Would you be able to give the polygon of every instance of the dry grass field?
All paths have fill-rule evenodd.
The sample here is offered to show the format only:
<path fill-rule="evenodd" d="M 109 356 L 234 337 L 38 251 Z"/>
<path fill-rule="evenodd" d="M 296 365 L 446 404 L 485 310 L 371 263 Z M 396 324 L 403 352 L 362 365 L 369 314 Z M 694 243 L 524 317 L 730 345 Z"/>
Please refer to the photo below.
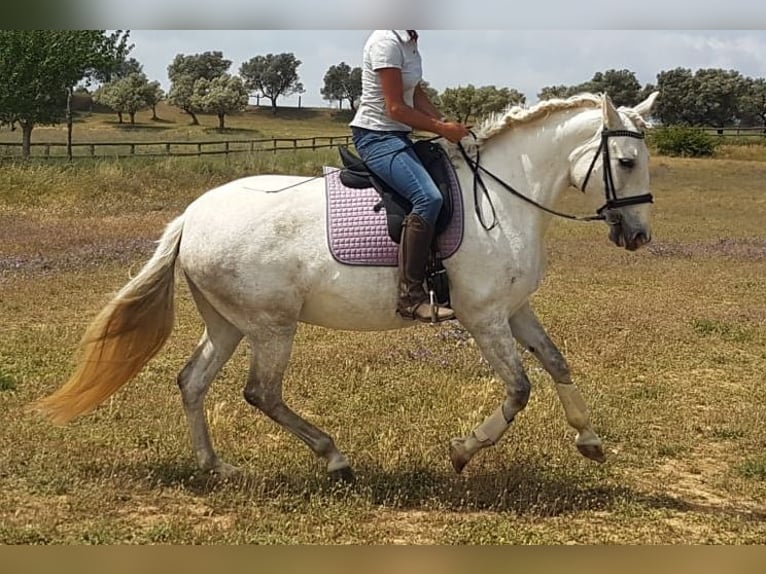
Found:
<path fill-rule="evenodd" d="M 242 394 L 247 354 L 243 345 L 214 384 L 207 403 L 214 440 L 223 458 L 245 470 L 243 481 L 216 484 L 196 471 L 175 378 L 201 335 L 201 323 L 183 286 L 178 289 L 176 330 L 162 353 L 130 384 L 92 414 L 60 429 L 24 412 L 25 405 L 58 387 L 68 374 L 81 333 L 94 314 L 145 260 L 164 225 L 205 189 L 240 175 L 273 170 L 316 174 L 321 163 L 335 162 L 334 154 L 292 153 L 230 159 L 6 164 L 0 170 L 0 413 L 0 544 L 204 543 L 444 543 L 449 544 L 666 543 L 754 544 L 766 541 L 766 154 L 763 148 L 719 149 L 720 159 L 703 160 L 652 158 L 655 205 L 654 243 L 637 253 L 627 253 L 608 242 L 604 225 L 556 221 L 549 234 L 550 271 L 533 304 L 568 358 L 604 441 L 609 460 L 600 466 L 579 456 L 548 377 L 528 354 L 524 356 L 533 385 L 532 400 L 499 445 L 478 455 L 460 477 L 453 474 L 447 455 L 448 439 L 467 431 L 499 404 L 504 391 L 459 325 L 421 326 L 397 333 L 348 333 L 301 327 L 285 386 L 288 403 L 332 433 L 351 459 L 359 480 L 351 487 L 332 484 L 306 447 L 244 402 Z M 344 133 L 344 125 L 325 122 L 313 133 L 300 122 L 279 128 L 291 134 Z M 583 210 L 574 191 L 561 207 Z"/>

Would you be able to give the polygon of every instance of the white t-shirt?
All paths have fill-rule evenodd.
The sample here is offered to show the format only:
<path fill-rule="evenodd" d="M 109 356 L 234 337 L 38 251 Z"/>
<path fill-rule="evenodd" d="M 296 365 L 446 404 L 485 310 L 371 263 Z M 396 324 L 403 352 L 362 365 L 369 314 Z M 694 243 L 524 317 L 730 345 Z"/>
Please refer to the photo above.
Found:
<path fill-rule="evenodd" d="M 416 40 L 410 40 L 407 30 L 376 30 L 369 37 L 364 47 L 362 69 L 362 94 L 355 116 L 349 125 L 376 131 L 411 131 L 411 126 L 392 120 L 387 114 L 381 81 L 377 70 L 385 68 L 397 68 L 401 70 L 403 86 L 403 99 L 406 104 L 414 108 L 414 90 L 422 79 L 422 63 Z"/>

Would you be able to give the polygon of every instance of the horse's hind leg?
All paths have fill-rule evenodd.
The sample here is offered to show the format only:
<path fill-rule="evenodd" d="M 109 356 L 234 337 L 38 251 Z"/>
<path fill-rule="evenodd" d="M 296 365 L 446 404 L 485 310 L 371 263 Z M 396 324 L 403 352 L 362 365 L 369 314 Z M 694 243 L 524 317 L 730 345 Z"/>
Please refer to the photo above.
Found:
<path fill-rule="evenodd" d="M 250 333 L 249 338 L 252 348 L 252 359 L 249 376 L 244 392 L 246 401 L 259 409 L 276 422 L 305 442 L 317 456 L 323 457 L 327 461 L 329 473 L 346 481 L 352 479 L 353 475 L 347 459 L 336 447 L 331 437 L 295 413 L 284 403 L 282 389 L 283 375 L 288 365 L 297 324 L 286 326 L 259 327 L 257 333 Z"/>
<path fill-rule="evenodd" d="M 510 324 L 514 335 L 519 342 L 533 353 L 552 377 L 568 423 L 577 430 L 576 445 L 581 454 L 595 461 L 604 462 L 605 458 L 602 447 L 602 442 L 592 427 L 587 407 L 577 387 L 572 380 L 569 367 L 564 357 L 548 335 L 530 305 L 526 304 L 510 318 Z"/>
<path fill-rule="evenodd" d="M 221 461 L 214 450 L 204 409 L 204 400 L 212 381 L 221 368 L 231 356 L 242 338 L 241 332 L 217 313 L 190 282 L 190 288 L 198 308 L 206 324 L 206 329 L 191 358 L 179 374 L 177 381 L 182 394 L 182 401 L 190 429 L 192 443 L 198 465 L 202 470 L 224 477 L 237 473 L 238 469 Z"/>

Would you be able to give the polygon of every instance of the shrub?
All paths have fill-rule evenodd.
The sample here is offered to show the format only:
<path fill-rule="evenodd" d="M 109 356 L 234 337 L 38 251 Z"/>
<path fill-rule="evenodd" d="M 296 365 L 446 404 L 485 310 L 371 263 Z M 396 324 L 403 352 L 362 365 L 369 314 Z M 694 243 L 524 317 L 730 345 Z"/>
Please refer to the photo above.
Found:
<path fill-rule="evenodd" d="M 698 128 L 679 126 L 669 126 L 652 130 L 650 144 L 662 155 L 688 157 L 701 157 L 713 155 L 717 142 L 715 137 Z"/>

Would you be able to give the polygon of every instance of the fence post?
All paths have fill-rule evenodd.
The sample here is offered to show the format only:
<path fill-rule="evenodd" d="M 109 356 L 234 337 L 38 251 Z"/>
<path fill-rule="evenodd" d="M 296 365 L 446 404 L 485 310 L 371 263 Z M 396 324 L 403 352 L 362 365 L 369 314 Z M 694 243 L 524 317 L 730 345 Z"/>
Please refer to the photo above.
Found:
<path fill-rule="evenodd" d="M 229 141 L 226 141 L 224 142 L 225 146 L 225 155 L 229 156 Z"/>
<path fill-rule="evenodd" d="M 273 153 L 276 154 L 277 148 L 277 140 L 274 138 L 272 138 L 273 146 Z"/>
<path fill-rule="evenodd" d="M 201 155 L 202 153 L 202 144 L 203 143 L 199 142 L 197 144 L 197 155 Z"/>
<path fill-rule="evenodd" d="M 169 142 L 165 144 L 166 155 L 170 156 L 171 145 Z"/>
<path fill-rule="evenodd" d="M 135 149 L 136 147 L 134 143 L 131 143 L 130 146 L 130 154 L 131 156 L 135 155 Z"/>
<path fill-rule="evenodd" d="M 89 148 L 90 154 L 91 157 L 95 157 L 95 144 L 89 144 Z"/>
<path fill-rule="evenodd" d="M 46 144 L 45 147 L 44 155 L 46 158 L 50 157 L 50 144 Z"/>

